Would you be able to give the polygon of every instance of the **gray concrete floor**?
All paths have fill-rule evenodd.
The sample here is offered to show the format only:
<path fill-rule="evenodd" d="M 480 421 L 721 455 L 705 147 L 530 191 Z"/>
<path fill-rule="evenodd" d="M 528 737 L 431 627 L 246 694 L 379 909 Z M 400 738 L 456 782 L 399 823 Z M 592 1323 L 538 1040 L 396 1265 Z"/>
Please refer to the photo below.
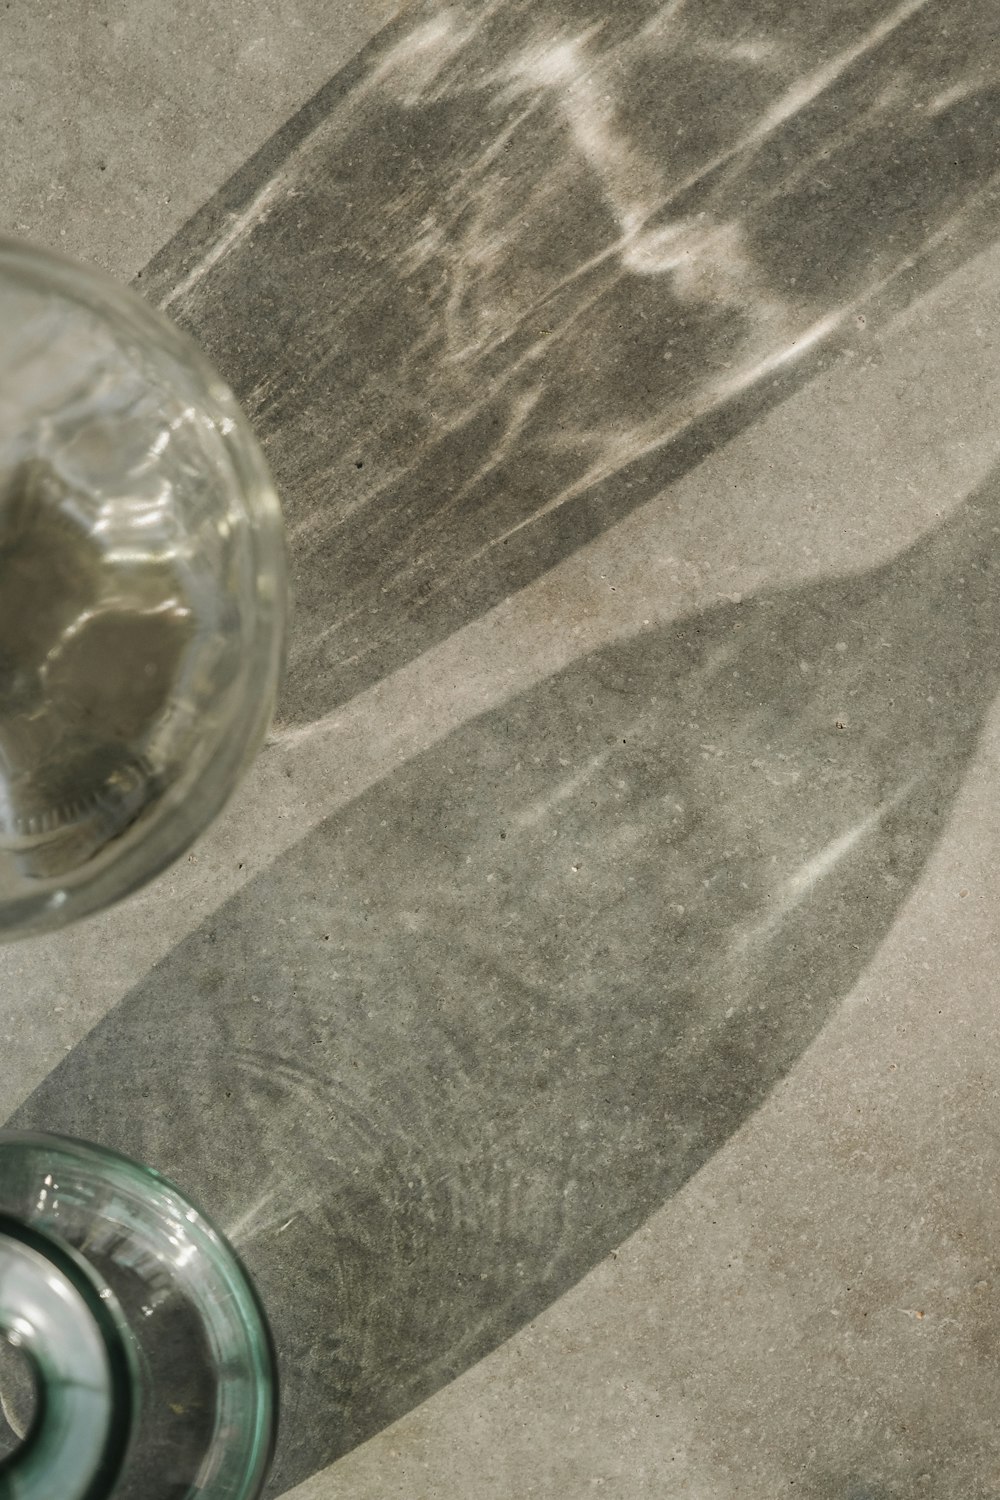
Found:
<path fill-rule="evenodd" d="M 288 681 L 275 732 L 230 809 L 191 855 L 143 894 L 77 930 L 0 952 L 0 1116 L 95 1136 L 166 1169 L 221 1217 L 257 1276 L 275 1321 L 287 1396 L 273 1489 L 302 1496 L 800 1496 L 846 1500 L 1000 1496 L 997 1215 L 1000 915 L 996 642 L 1000 362 L 995 19 L 985 0 L 834 4 L 553 0 L 451 6 L 256 0 L 160 5 L 52 3 L 0 12 L 3 227 L 97 262 L 162 305 L 208 347 L 257 424 L 286 502 L 298 601 Z"/>

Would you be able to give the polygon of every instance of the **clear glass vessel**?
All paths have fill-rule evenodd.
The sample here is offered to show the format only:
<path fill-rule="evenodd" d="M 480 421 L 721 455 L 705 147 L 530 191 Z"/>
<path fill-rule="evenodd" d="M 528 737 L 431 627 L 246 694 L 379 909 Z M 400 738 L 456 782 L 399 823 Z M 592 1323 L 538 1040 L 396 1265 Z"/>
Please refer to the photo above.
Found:
<path fill-rule="evenodd" d="M 261 741 L 272 713 L 283 653 L 286 577 L 280 509 L 261 451 L 233 396 L 190 340 L 137 297 L 98 273 L 21 243 L 0 239 L 0 937 L 50 928 L 105 906 L 141 885 L 177 857 L 216 815 Z"/>
<path fill-rule="evenodd" d="M 0 1500 L 216 1500 L 253 1500 L 261 1492 L 272 1457 L 276 1423 L 276 1376 L 270 1333 L 253 1286 L 232 1249 L 205 1216 L 162 1176 L 102 1148 L 56 1136 L 0 1134 Z"/>

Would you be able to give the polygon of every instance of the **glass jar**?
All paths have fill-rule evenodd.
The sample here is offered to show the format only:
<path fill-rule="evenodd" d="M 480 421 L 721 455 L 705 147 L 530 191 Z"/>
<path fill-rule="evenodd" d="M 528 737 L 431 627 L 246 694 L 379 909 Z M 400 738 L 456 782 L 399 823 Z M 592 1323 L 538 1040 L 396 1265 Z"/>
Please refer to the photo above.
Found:
<path fill-rule="evenodd" d="M 273 1451 L 276 1420 L 275 1362 L 267 1323 L 249 1278 L 230 1246 L 205 1216 L 163 1177 L 107 1150 L 57 1136 L 0 1134 L 0 1496 L 5 1500 L 190 1500 L 254 1500 L 264 1484 Z"/>
<path fill-rule="evenodd" d="M 10 240 L 0 242 L 0 937 L 51 928 L 107 905 L 146 882 L 183 852 L 219 811 L 262 739 L 273 709 L 283 652 L 286 575 L 280 508 L 262 453 L 234 398 L 191 341 L 137 297 L 95 271 Z"/>

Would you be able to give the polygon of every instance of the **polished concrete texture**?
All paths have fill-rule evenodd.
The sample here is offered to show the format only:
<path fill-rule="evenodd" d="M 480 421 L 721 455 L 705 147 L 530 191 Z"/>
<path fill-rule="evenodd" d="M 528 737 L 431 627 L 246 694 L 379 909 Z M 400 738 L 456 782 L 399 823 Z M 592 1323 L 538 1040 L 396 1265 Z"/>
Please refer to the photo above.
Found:
<path fill-rule="evenodd" d="M 554 1496 L 973 1500 L 1000 1495 L 1000 1013 L 998 627 L 1000 623 L 1000 61 L 990 0 L 494 0 L 463 4 L 232 0 L 50 2 L 0 11 L 3 227 L 96 261 L 163 307 L 207 347 L 256 422 L 286 502 L 297 606 L 280 721 L 233 805 L 195 851 L 144 894 L 81 929 L 0 952 L 0 1116 L 95 1137 L 164 1168 L 221 1218 L 260 1282 L 281 1351 L 286 1415 L 271 1491 L 305 1499 Z"/>

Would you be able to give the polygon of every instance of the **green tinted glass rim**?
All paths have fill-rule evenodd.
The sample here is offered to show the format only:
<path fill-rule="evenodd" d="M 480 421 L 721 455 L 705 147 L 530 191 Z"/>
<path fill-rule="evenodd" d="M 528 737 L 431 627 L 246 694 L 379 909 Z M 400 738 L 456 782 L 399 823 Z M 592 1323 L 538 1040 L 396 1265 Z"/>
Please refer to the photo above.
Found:
<path fill-rule="evenodd" d="M 136 1191 L 139 1196 L 155 1193 L 168 1200 L 181 1212 L 189 1211 L 197 1216 L 203 1246 L 223 1284 L 230 1307 L 236 1310 L 243 1342 L 248 1397 L 253 1409 L 246 1412 L 246 1438 L 238 1477 L 230 1472 L 224 1500 L 257 1500 L 269 1474 L 278 1435 L 279 1393 L 276 1352 L 265 1309 L 251 1277 L 237 1252 L 214 1222 L 192 1198 L 164 1174 L 113 1149 L 57 1132 L 0 1132 L 0 1157 L 7 1150 L 62 1152 L 67 1158 L 82 1160 L 114 1182 Z M 207 1326 L 211 1326 L 213 1309 L 209 1304 L 200 1305 Z M 58 1237 L 33 1229 L 47 1243 L 55 1243 Z M 202 1493 L 206 1500 L 215 1500 L 212 1483 Z M 87 1500 L 104 1500 L 107 1490 Z M 69 1255 L 76 1258 L 76 1252 L 65 1246 Z M 85 1277 L 91 1275 L 83 1259 Z"/>
<path fill-rule="evenodd" d="M 129 1350 L 122 1316 L 112 1295 L 95 1280 L 84 1258 L 57 1237 L 40 1231 L 0 1211 L 0 1238 L 12 1241 L 36 1252 L 80 1297 L 99 1334 L 108 1361 L 110 1409 L 103 1452 L 86 1488 L 80 1491 L 80 1500 L 106 1500 L 112 1494 L 127 1453 L 133 1430 L 135 1371 Z M 20 1477 L 44 1468 L 50 1437 L 46 1410 L 54 1395 L 53 1380 L 43 1363 L 32 1360 L 38 1404 L 32 1424 L 21 1445 L 0 1463 L 0 1500 L 34 1492 L 21 1486 Z"/>

